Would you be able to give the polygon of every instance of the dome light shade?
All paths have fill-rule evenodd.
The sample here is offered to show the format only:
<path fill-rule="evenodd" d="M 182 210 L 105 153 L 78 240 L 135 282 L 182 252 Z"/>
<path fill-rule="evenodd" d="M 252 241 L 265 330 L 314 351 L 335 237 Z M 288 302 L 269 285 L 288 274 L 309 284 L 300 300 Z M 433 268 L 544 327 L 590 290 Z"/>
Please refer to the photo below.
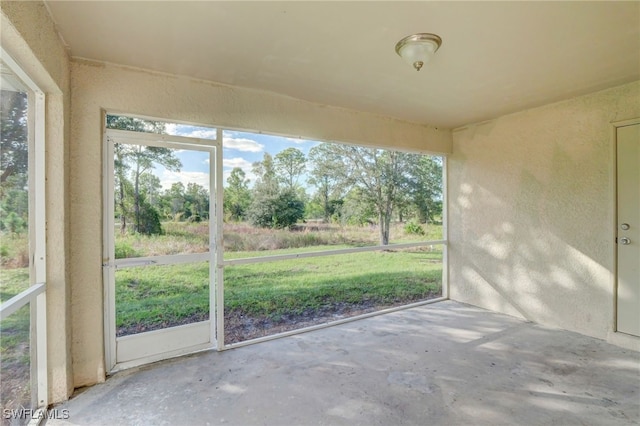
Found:
<path fill-rule="evenodd" d="M 426 64 L 442 44 L 442 40 L 438 35 L 427 33 L 419 33 L 405 37 L 397 43 L 395 49 L 397 54 L 418 71 Z"/>

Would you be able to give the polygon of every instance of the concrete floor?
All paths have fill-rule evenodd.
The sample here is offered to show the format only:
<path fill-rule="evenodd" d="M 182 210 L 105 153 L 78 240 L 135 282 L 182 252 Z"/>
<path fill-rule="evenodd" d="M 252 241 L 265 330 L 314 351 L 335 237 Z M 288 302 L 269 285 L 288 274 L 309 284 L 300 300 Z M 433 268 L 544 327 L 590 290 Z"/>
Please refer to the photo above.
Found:
<path fill-rule="evenodd" d="M 91 387 L 57 408 L 69 409 L 69 421 L 48 421 L 49 425 L 475 425 L 627 425 L 640 423 L 640 353 L 627 350 L 575 333 L 547 328 L 451 301 L 446 301 L 223 352 L 205 352 L 118 373 L 102 384 Z"/>

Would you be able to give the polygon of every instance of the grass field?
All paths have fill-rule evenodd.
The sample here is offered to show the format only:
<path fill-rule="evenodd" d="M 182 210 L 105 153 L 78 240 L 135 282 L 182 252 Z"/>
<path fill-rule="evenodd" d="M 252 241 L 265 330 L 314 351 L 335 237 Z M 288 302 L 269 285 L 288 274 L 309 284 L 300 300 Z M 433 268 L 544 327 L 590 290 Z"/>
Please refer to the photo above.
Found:
<path fill-rule="evenodd" d="M 379 252 L 357 253 L 278 261 L 269 263 L 225 267 L 225 308 L 230 311 L 237 310 L 256 316 L 267 316 L 274 320 L 283 315 L 301 314 L 309 310 L 319 310 L 330 304 L 371 302 L 379 304 L 386 304 L 419 298 L 437 290 L 441 279 L 440 252 L 396 251 L 392 252 Z"/>
<path fill-rule="evenodd" d="M 376 310 L 441 296 L 442 258 L 441 246 L 420 250 L 386 251 L 327 256 L 225 267 L 225 341 L 229 343 Z M 119 269 L 116 274 L 116 324 L 119 336 L 199 321 L 209 318 L 209 264 L 205 263 Z M 376 245 L 379 239 L 375 227 L 355 227 L 315 223 L 300 224 L 294 231 L 258 229 L 242 223 L 224 224 L 225 260 Z M 163 223 L 164 236 L 122 235 L 116 232 L 116 257 L 120 258 L 185 253 L 205 252 L 209 246 L 208 223 Z M 3 369 L 27 362 L 26 368 L 12 367 L 17 372 L 28 372 L 28 309 L 22 315 L 14 314 L 0 325 Z M 3 253 L 0 281 L 0 299 L 5 301 L 28 286 L 28 270 L 20 265 L 22 260 L 11 256 L 11 247 Z M 423 225 L 425 235 L 406 234 L 401 223 L 392 228 L 392 243 L 442 239 L 442 231 L 439 225 Z"/>
<path fill-rule="evenodd" d="M 347 226 L 310 222 L 298 224 L 293 230 L 279 230 L 256 228 L 246 223 L 225 223 L 223 227 L 225 258 L 250 257 L 274 254 L 274 250 L 283 250 L 301 248 L 318 251 L 348 246 L 353 247 L 379 245 L 378 228 L 371 226 Z M 120 234 L 118 225 L 114 230 L 116 241 L 116 258 L 122 258 L 206 252 L 209 248 L 209 226 L 207 222 L 196 223 L 174 222 L 164 222 L 162 226 L 164 231 L 163 235 L 148 236 L 137 234 Z M 424 235 L 413 234 L 405 232 L 403 224 L 393 224 L 390 234 L 390 243 L 399 243 L 442 239 L 442 225 L 421 225 Z"/>
<path fill-rule="evenodd" d="M 0 323 L 0 404 L 2 408 L 17 409 L 23 407 L 29 408 L 31 403 L 30 384 L 30 307 L 26 305 Z M 13 269 L 3 269 L 0 274 L 0 290 L 2 301 L 6 301 L 29 286 L 28 268 L 15 268 Z"/>
<path fill-rule="evenodd" d="M 356 313 L 423 300 L 441 295 L 442 255 L 440 251 L 412 251 L 356 253 L 224 267 L 224 297 L 225 315 L 229 323 L 227 341 L 231 342 L 267 334 L 267 330 L 255 329 L 262 327 L 275 328 L 279 331 L 288 324 L 315 318 L 324 323 L 327 317 L 346 316 L 352 311 Z M 209 303 L 209 263 L 165 266 L 152 266 L 124 269 L 116 273 L 116 319 L 119 335 L 123 335 L 208 319 Z"/>
<path fill-rule="evenodd" d="M 442 270 L 442 251 L 414 250 L 408 251 L 382 251 L 337 255 L 225 267 L 225 342 L 230 343 L 339 319 L 350 316 L 441 296 Z"/>
<path fill-rule="evenodd" d="M 441 296 L 442 257 L 441 248 L 436 246 L 417 249 L 345 254 L 224 267 L 225 342 L 230 343 L 389 307 Z M 116 276 L 116 314 L 117 332 L 119 336 L 205 320 L 209 311 L 209 264 L 203 263 L 166 266 L 149 266 L 117 270 Z M 305 225 L 293 231 L 256 229 L 244 224 L 225 224 L 225 260 L 319 251 L 377 244 L 377 231 L 368 227 L 349 227 Z M 158 237 L 130 236 L 117 237 L 117 247 L 126 247 L 124 258 L 143 255 L 174 254 L 175 247 L 183 247 L 183 252 L 194 253 L 205 251 L 207 246 L 207 228 L 205 224 L 170 224 L 165 235 Z M 394 243 L 441 238 L 441 228 L 433 225 L 426 235 L 404 235 L 398 226 Z"/>

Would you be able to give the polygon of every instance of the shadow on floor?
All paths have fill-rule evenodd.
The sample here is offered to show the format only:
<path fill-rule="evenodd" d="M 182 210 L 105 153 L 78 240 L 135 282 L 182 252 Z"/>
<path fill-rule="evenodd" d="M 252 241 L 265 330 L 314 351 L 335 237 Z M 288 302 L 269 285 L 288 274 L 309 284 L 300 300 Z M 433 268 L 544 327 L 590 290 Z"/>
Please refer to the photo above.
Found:
<path fill-rule="evenodd" d="M 619 348 L 602 341 L 566 331 L 551 329 L 452 301 L 445 301 L 222 352 L 205 352 L 118 373 L 102 384 L 91 387 L 56 408 L 68 410 L 69 420 L 47 421 L 48 425 L 349 425 L 548 425 L 628 425 L 640 422 L 640 353 Z"/>

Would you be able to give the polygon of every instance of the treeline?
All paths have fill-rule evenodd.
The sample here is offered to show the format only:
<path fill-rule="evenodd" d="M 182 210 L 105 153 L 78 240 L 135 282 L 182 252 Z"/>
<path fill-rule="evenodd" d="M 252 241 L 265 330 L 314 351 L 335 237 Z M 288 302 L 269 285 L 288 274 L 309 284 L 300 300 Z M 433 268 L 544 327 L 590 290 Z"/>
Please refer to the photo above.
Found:
<path fill-rule="evenodd" d="M 254 163 L 252 172 L 257 177 L 252 188 L 242 169 L 234 167 L 227 181 L 227 186 L 224 191 L 224 210 L 226 219 L 235 221 L 248 220 L 255 226 L 280 228 L 293 226 L 301 219 L 321 219 L 325 221 L 353 224 L 378 224 L 381 245 L 388 245 L 391 220 L 407 221 L 412 220 L 418 223 L 434 222 L 442 213 L 442 158 L 402 152 L 327 143 L 321 143 L 311 149 L 307 158 L 299 149 L 289 148 L 273 156 L 265 153 L 262 161 Z M 315 193 L 310 197 L 302 182 L 305 177 L 308 185 L 315 188 Z"/>
<path fill-rule="evenodd" d="M 262 160 L 254 163 L 252 172 L 256 179 L 252 185 L 242 168 L 234 168 L 228 178 L 224 193 L 223 211 L 225 221 L 250 221 L 254 226 L 277 228 L 291 227 L 301 220 L 316 219 L 347 224 L 377 224 L 380 232 L 380 244 L 388 245 L 391 220 L 424 222 L 434 222 L 442 213 L 442 158 L 402 152 L 327 143 L 322 143 L 312 148 L 307 156 L 298 148 L 288 148 L 273 156 L 266 152 Z M 130 231 L 145 234 L 162 234 L 162 220 L 195 221 L 208 220 L 210 199 L 208 191 L 198 184 L 190 183 L 185 187 L 182 183 L 174 183 L 170 189 L 162 190 L 159 178 L 153 174 L 153 165 L 158 164 L 171 171 L 179 171 L 182 166 L 172 150 L 165 148 L 116 144 L 114 154 L 116 216 L 119 220 L 121 233 Z M 107 116 L 107 126 L 111 128 L 158 133 L 164 133 L 164 124 L 121 116 Z M 308 187 L 316 190 L 310 195 L 307 191 Z"/>
<path fill-rule="evenodd" d="M 153 173 L 154 166 L 159 165 L 170 171 L 179 172 L 182 166 L 174 151 L 168 148 L 123 144 L 115 143 L 114 148 L 114 194 L 116 219 L 118 219 L 121 233 L 131 232 L 149 235 L 163 233 L 161 222 L 166 220 L 177 221 L 208 221 L 210 197 L 207 189 L 197 183 L 188 183 L 186 188 L 182 182 L 175 183 L 168 189 L 162 190 L 161 180 Z M 164 133 L 165 129 L 164 123 L 119 116 L 107 115 L 107 128 L 153 133 Z"/>
<path fill-rule="evenodd" d="M 28 101 L 26 93 L 6 90 L 1 90 L 0 95 L 1 106 L 0 111 L 0 230 L 13 234 L 19 234 L 27 231 L 28 225 L 28 149 L 27 116 Z"/>

